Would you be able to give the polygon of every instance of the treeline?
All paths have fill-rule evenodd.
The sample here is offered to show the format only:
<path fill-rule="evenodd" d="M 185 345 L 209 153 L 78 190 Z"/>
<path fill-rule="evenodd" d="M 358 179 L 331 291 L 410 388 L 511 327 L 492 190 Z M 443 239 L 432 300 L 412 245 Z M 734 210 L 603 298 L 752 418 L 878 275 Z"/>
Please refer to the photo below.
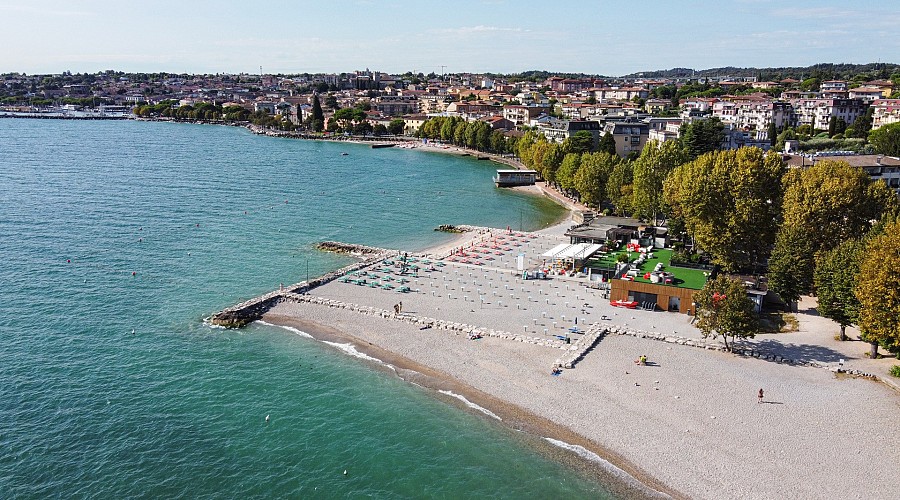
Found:
<path fill-rule="evenodd" d="M 768 272 L 769 287 L 789 303 L 813 292 L 819 296 L 819 313 L 837 322 L 843 330 L 847 325 L 859 325 L 862 340 L 871 343 L 873 357 L 880 346 L 900 356 L 900 296 L 896 292 L 900 266 L 900 200 L 884 181 L 872 180 L 863 170 L 837 160 L 823 160 L 806 169 L 787 169 L 780 154 L 755 148 L 705 151 L 683 141 L 649 142 L 636 159 L 622 159 L 606 150 L 590 151 L 576 139 L 557 145 L 530 131 L 517 145 L 523 164 L 540 171 L 546 180 L 592 206 L 609 206 L 619 214 L 630 214 L 656 225 L 663 218 L 681 260 L 694 260 L 700 252 L 725 271 L 755 275 Z M 725 294 L 725 282 L 710 284 L 710 290 L 720 285 Z"/>
<path fill-rule="evenodd" d="M 683 127 L 680 140 L 659 144 L 652 141 L 646 145 L 640 154 L 634 152 L 626 159 L 617 156 L 615 140 L 611 134 L 604 134 L 595 146 L 591 132 L 580 131 L 560 144 L 550 141 L 540 133 L 529 131 L 517 142 L 515 151 L 525 166 L 538 172 L 545 181 L 558 188 L 567 195 L 591 207 L 603 208 L 608 212 L 623 216 L 632 215 L 648 220 L 662 216 L 664 206 L 661 202 L 661 185 L 667 173 L 675 167 L 709 152 L 720 149 L 724 138 L 724 126 L 718 119 L 696 121 Z"/>
<path fill-rule="evenodd" d="M 454 145 L 480 151 L 498 154 L 505 154 L 517 152 L 516 146 L 518 139 L 514 137 L 507 137 L 501 130 L 493 130 L 489 123 L 481 121 L 467 121 L 459 117 L 435 117 L 426 121 L 419 129 L 417 133 L 418 137 L 450 143 Z"/>
<path fill-rule="evenodd" d="M 273 115 L 261 110 L 252 112 L 241 106 L 236 105 L 224 106 L 216 104 L 203 102 L 195 105 L 187 105 L 175 107 L 176 101 L 167 99 L 156 104 L 146 104 L 133 107 L 133 113 L 140 117 L 169 118 L 177 120 L 205 121 L 216 122 L 247 122 L 260 126 L 289 131 L 297 129 L 287 116 Z"/>
<path fill-rule="evenodd" d="M 695 70 L 687 68 L 675 68 L 667 70 L 648 71 L 626 75 L 622 78 L 683 78 L 716 77 L 722 75 L 737 77 L 756 77 L 761 81 L 777 81 L 788 78 L 802 80 L 812 77 L 817 77 L 826 80 L 836 79 L 851 80 L 860 75 L 869 80 L 890 78 L 891 74 L 900 72 L 900 65 L 891 63 L 848 64 L 822 63 L 803 67 L 784 67 L 752 68 L 723 67 L 700 70 Z"/>

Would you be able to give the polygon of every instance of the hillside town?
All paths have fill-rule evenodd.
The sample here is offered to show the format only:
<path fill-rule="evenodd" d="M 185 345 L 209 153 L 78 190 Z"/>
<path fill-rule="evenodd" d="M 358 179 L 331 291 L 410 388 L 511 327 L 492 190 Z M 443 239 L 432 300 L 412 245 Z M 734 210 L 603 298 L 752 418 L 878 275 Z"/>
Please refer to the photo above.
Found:
<path fill-rule="evenodd" d="M 219 109 L 218 119 L 228 114 L 246 118 L 256 112 L 280 118 L 283 129 L 307 126 L 319 130 L 336 130 L 340 125 L 334 114 L 342 109 L 367 106 L 348 132 L 376 133 L 396 119 L 403 119 L 403 133 L 412 136 L 428 117 L 451 116 L 487 122 L 492 129 L 513 135 L 527 128 L 538 130 L 549 139 L 560 142 L 580 130 L 589 130 L 595 136 L 609 132 L 616 137 L 616 152 L 622 157 L 641 150 L 650 139 L 662 142 L 678 138 L 682 124 L 715 117 L 727 127 L 726 149 L 754 145 L 768 150 L 776 141 L 769 135 L 791 128 L 811 138 L 826 130 L 837 143 L 825 143 L 859 151 L 863 142 L 848 141 L 888 124 L 900 122 L 900 88 L 888 78 L 843 80 L 793 79 L 760 82 L 757 77 L 637 78 L 562 77 L 522 78 L 467 74 L 437 75 L 412 74 L 392 75 L 366 69 L 349 73 L 304 75 L 207 75 L 127 74 L 111 71 L 95 74 L 1 75 L 0 98 L 3 113 L 56 113 L 73 116 L 113 116 L 127 114 L 139 106 L 165 104 L 163 116 L 208 120 L 215 115 L 189 111 Z M 320 124 L 311 123 L 316 95 L 322 102 L 325 117 Z"/>

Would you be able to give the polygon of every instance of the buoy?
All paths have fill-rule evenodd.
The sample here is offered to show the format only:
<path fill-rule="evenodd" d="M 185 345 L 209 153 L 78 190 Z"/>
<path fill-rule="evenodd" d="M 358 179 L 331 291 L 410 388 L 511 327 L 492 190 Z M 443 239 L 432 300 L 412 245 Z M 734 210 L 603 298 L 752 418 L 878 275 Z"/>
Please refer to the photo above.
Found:
<path fill-rule="evenodd" d="M 131 275 L 134 276 L 136 276 L 136 272 L 132 271 Z"/>
<path fill-rule="evenodd" d="M 347 475 L 348 474 L 347 470 L 344 470 L 343 473 L 343 475 Z"/>
<path fill-rule="evenodd" d="M 269 422 L 270 418 L 270 417 L 268 414 L 265 418 L 265 421 L 268 422 Z"/>
<path fill-rule="evenodd" d="M 135 329 L 132 329 L 131 334 L 134 335 L 135 333 Z"/>
<path fill-rule="evenodd" d="M 67 263 L 71 263 L 71 260 L 69 259 L 67 259 Z"/>

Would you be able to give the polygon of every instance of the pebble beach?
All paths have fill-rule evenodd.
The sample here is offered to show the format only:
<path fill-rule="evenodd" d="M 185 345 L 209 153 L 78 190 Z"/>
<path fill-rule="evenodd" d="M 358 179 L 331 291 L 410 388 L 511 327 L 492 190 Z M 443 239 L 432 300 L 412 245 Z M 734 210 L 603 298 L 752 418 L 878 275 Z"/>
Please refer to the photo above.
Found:
<path fill-rule="evenodd" d="M 900 465 L 900 426 L 895 425 L 900 395 L 884 384 L 809 366 L 780 363 L 718 351 L 716 341 L 702 339 L 685 314 L 614 309 L 600 291 L 586 287 L 584 280 L 557 276 L 549 280 L 522 280 L 515 271 L 515 255 L 522 253 L 530 264 L 540 263 L 541 253 L 562 241 L 567 222 L 532 234 L 485 228 L 464 233 L 446 245 L 415 254 L 444 264 L 423 266 L 415 275 L 405 275 L 410 293 L 335 280 L 314 289 L 302 300 L 281 302 L 263 317 L 269 323 L 297 328 L 317 338 L 340 341 L 390 366 L 405 378 L 435 390 L 459 394 L 505 424 L 588 451 L 599 474 L 625 478 L 626 496 L 704 498 L 814 498 L 837 497 L 885 498 L 900 490 L 900 480 L 886 474 L 873 481 L 871 464 Z M 592 329 L 612 332 L 593 341 L 578 362 L 557 377 L 550 373 Z M 369 276 L 385 279 L 384 264 L 375 264 Z M 513 245 L 496 245 L 498 236 L 512 232 Z M 472 341 L 466 332 L 475 328 L 489 334 Z M 651 361 L 645 367 L 633 361 L 643 354 Z M 756 398 L 759 388 L 766 390 L 762 403 Z M 401 315 L 393 310 L 398 301 L 403 303 Z M 667 337 L 682 339 L 678 342 L 659 341 Z"/>

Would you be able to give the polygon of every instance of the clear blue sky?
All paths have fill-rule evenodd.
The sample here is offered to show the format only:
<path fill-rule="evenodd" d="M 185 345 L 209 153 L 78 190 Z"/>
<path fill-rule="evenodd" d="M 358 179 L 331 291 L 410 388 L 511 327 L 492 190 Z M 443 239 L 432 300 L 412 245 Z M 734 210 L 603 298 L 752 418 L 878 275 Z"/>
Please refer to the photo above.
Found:
<path fill-rule="evenodd" d="M 307 1 L 158 0 L 0 0 L 0 72 L 57 73 L 64 71 L 91 72 L 113 69 L 125 71 L 209 73 L 258 72 L 261 65 L 265 73 L 337 72 L 368 68 L 391 72 L 419 71 L 440 73 L 442 64 L 448 72 L 516 72 L 530 69 L 620 75 L 638 71 L 682 67 L 698 69 L 725 66 L 803 66 L 820 62 L 868 63 L 878 61 L 900 63 L 900 3 L 896 0 L 787 1 L 781 0 L 552 1 L 474 0 L 383 0 Z"/>

